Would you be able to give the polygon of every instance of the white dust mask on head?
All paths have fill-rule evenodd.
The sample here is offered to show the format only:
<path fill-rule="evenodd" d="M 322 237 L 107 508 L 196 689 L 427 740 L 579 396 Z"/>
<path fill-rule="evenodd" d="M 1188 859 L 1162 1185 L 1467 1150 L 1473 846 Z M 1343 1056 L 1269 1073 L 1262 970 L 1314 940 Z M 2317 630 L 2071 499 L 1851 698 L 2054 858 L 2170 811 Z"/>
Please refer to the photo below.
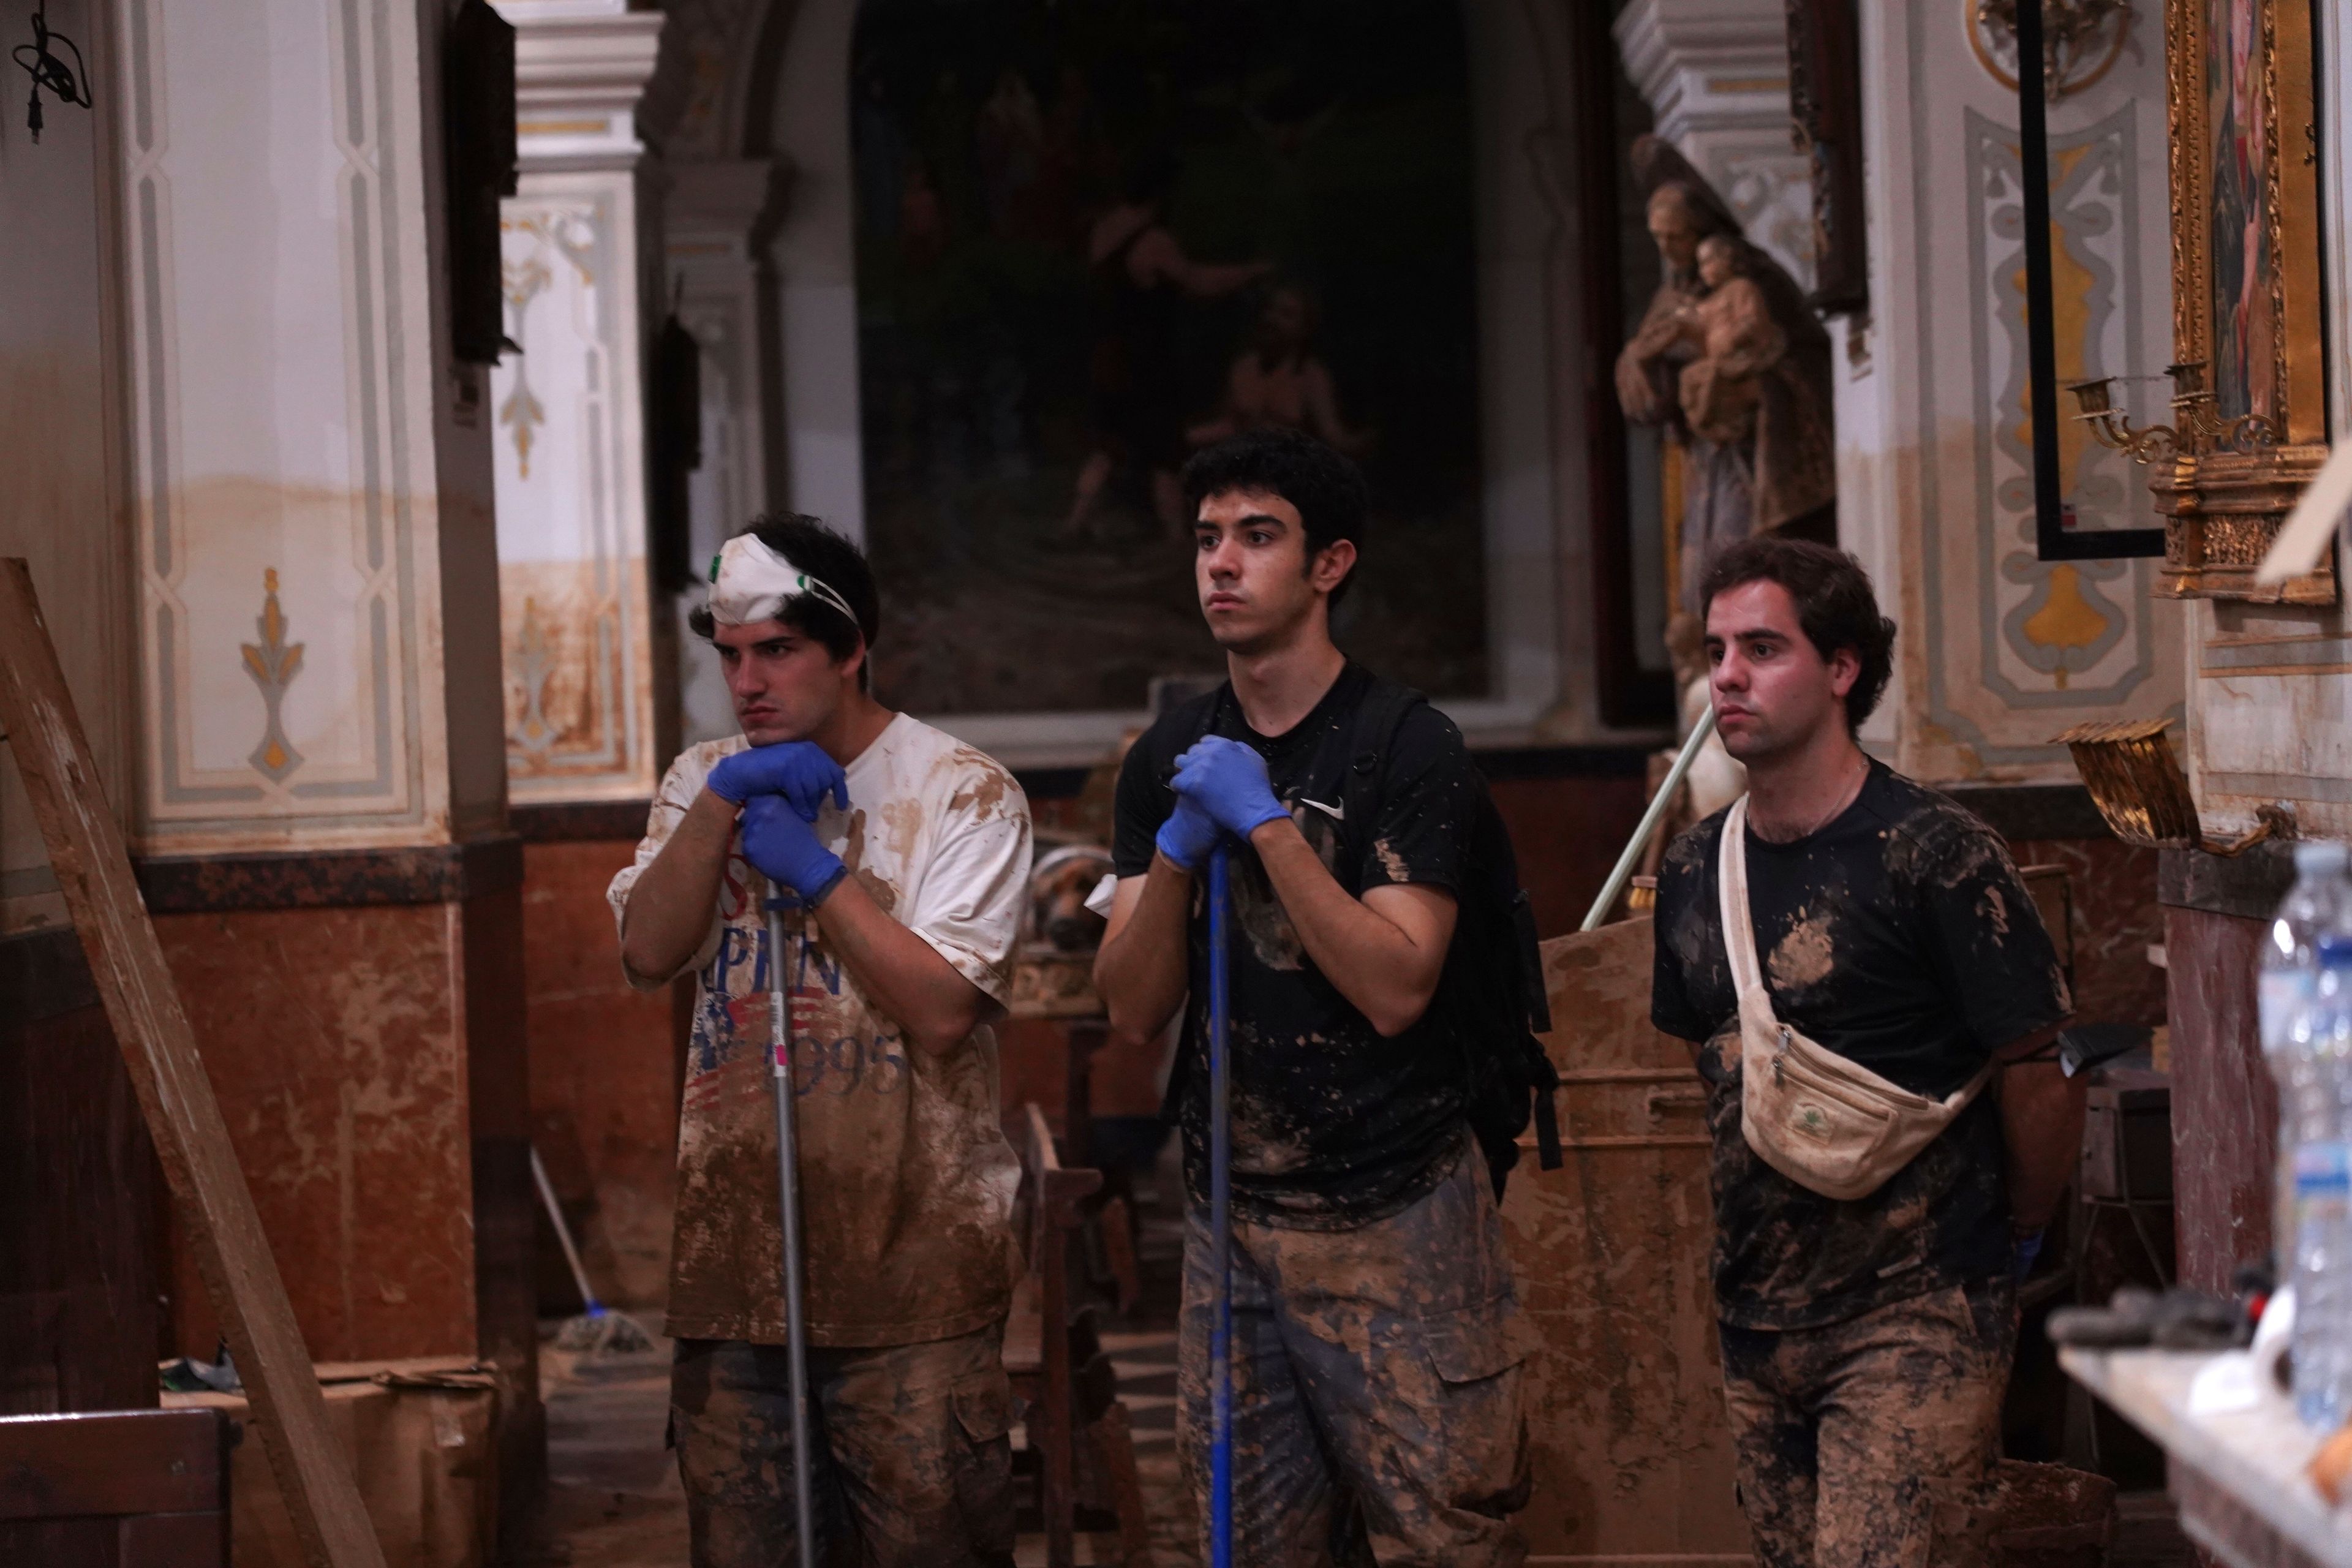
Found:
<path fill-rule="evenodd" d="M 789 600 L 810 595 L 836 609 L 855 627 L 862 627 L 857 616 L 841 595 L 821 580 L 806 573 L 753 534 L 746 533 L 728 540 L 711 563 L 707 606 L 716 624 L 738 626 L 781 618 Z"/>

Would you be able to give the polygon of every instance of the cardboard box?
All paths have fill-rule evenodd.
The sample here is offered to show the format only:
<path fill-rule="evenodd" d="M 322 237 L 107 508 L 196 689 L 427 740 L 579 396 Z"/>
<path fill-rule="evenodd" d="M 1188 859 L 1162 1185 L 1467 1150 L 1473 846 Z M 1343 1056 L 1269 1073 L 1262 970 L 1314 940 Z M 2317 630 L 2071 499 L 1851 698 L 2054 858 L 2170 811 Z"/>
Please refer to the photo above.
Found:
<path fill-rule="evenodd" d="M 499 1384 L 494 1369 L 466 1358 L 427 1358 L 373 1363 L 320 1363 L 317 1366 L 330 1425 L 342 1443 L 390 1568 L 479 1568 L 492 1560 L 496 1542 L 497 1500 L 494 1438 Z M 226 1410 L 242 1431 L 231 1464 L 232 1557 L 233 1568 L 304 1568 L 304 1560 L 263 1447 L 264 1438 L 244 1396 L 164 1393 L 164 1407 L 205 1406 Z"/>

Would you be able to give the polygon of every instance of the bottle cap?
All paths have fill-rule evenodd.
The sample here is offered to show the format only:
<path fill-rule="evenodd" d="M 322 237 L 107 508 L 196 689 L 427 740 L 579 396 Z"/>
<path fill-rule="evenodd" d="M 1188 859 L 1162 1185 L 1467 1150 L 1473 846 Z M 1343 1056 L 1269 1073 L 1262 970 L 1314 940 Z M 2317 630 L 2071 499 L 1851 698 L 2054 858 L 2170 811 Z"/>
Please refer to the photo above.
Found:
<path fill-rule="evenodd" d="M 2352 968 L 2352 932 L 2332 931 L 2319 935 L 2315 945 L 2318 961 L 2322 968 L 2337 969 Z"/>
<path fill-rule="evenodd" d="M 2340 842 L 2323 840 L 2299 841 L 2294 847 L 2294 860 L 2298 876 L 2339 873 L 2346 871 L 2347 861 L 2347 847 Z"/>

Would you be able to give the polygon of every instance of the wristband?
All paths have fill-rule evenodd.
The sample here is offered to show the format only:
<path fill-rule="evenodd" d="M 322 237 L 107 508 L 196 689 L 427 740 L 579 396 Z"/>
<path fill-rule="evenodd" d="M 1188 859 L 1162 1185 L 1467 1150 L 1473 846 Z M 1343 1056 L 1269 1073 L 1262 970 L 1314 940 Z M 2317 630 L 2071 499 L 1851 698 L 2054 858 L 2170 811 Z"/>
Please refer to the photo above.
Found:
<path fill-rule="evenodd" d="M 823 882 L 802 900 L 805 907 L 813 910 L 818 909 L 850 874 L 846 864 L 836 862 L 835 869 Z"/>

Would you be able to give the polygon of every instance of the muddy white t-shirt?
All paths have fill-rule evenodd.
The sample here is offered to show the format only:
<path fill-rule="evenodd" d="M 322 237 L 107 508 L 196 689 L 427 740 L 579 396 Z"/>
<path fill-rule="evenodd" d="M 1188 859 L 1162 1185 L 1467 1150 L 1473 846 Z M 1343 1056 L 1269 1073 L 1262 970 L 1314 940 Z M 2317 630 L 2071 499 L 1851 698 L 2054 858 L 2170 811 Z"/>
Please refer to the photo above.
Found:
<path fill-rule="evenodd" d="M 1003 1317 L 1019 1265 L 1011 1220 L 1019 1164 L 1000 1127 L 998 1047 L 985 1024 L 940 1058 L 927 1057 L 863 996 L 810 917 L 785 915 L 810 1338 L 818 1346 L 884 1346 L 954 1336 Z M 732 844 L 709 933 L 692 962 L 698 984 L 683 1100 L 667 1331 L 672 1337 L 784 1342 L 764 879 L 743 859 L 739 837 Z M 846 769 L 849 809 L 827 802 L 815 831 L 882 908 L 917 933 L 992 1000 L 1005 1000 L 1032 853 L 1026 799 L 1010 774 L 987 756 L 902 713 Z M 749 745 L 742 736 L 688 748 L 666 775 L 633 866 L 617 874 L 607 894 L 618 920 L 640 872 L 656 858 L 720 758 Z M 665 982 L 631 974 L 631 984 L 650 990 Z"/>

